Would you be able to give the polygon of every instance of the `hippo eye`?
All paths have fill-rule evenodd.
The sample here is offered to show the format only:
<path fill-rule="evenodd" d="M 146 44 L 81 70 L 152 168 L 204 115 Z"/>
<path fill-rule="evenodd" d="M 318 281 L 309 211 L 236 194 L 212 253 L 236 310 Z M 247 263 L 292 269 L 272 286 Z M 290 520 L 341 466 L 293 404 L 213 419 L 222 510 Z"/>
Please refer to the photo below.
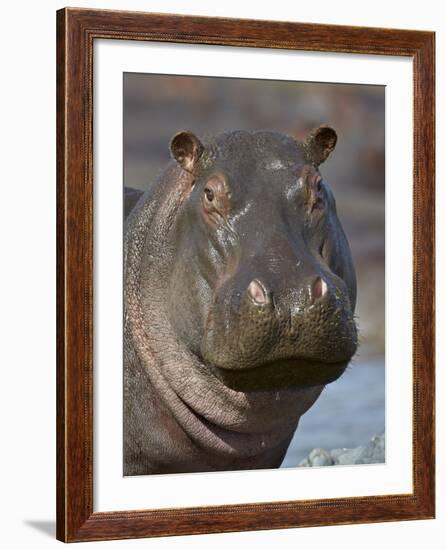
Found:
<path fill-rule="evenodd" d="M 212 202 L 214 199 L 214 193 L 210 188 L 206 187 L 204 190 L 205 198 L 206 196 L 207 201 Z"/>
<path fill-rule="evenodd" d="M 224 218 L 228 215 L 230 206 L 230 200 L 231 194 L 227 182 L 221 174 L 213 174 L 206 182 L 201 197 L 202 212 L 207 222 L 210 222 L 215 225 L 221 223 Z"/>
<path fill-rule="evenodd" d="M 325 256 L 325 241 L 320 245 L 319 250 L 319 254 L 323 259 Z"/>
<path fill-rule="evenodd" d="M 320 175 L 317 175 L 313 181 L 312 188 L 310 192 L 310 212 L 319 209 L 323 209 L 324 205 L 324 193 L 322 187 L 322 179 Z"/>

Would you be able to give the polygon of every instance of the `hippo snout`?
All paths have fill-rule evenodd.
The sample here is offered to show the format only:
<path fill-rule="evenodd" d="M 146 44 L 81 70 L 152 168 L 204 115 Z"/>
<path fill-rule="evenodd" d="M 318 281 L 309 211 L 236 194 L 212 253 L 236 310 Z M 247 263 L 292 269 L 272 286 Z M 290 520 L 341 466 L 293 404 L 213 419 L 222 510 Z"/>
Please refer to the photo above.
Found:
<path fill-rule="evenodd" d="M 270 302 L 270 297 L 264 285 L 257 279 L 253 279 L 249 285 L 247 289 L 248 294 L 254 304 L 259 305 L 264 305 Z"/>
<path fill-rule="evenodd" d="M 323 299 L 327 293 L 328 289 L 327 283 L 324 279 L 320 277 L 316 277 L 312 284 L 310 289 L 311 295 L 311 300 L 315 301 Z"/>
<path fill-rule="evenodd" d="M 248 286 L 247 291 L 249 297 L 255 305 L 259 305 L 263 306 L 272 302 L 272 297 L 271 292 L 265 284 L 258 279 L 253 279 Z M 328 286 L 326 280 L 319 276 L 316 276 L 309 286 L 309 298 L 308 303 L 311 305 L 316 302 L 323 299 L 326 295 L 328 291 Z"/>
<path fill-rule="evenodd" d="M 334 275 L 317 275 L 305 277 L 300 283 L 277 287 L 263 275 L 253 278 L 244 292 L 240 292 L 238 283 L 233 280 L 219 287 L 209 313 L 201 346 L 201 355 L 205 362 L 213 367 L 218 376 L 230 376 L 232 385 L 236 384 L 239 373 L 245 381 L 261 372 L 262 385 L 276 384 L 277 373 L 280 373 L 281 385 L 328 383 L 341 374 L 356 351 L 357 345 L 357 331 L 347 290 L 344 282 Z"/>

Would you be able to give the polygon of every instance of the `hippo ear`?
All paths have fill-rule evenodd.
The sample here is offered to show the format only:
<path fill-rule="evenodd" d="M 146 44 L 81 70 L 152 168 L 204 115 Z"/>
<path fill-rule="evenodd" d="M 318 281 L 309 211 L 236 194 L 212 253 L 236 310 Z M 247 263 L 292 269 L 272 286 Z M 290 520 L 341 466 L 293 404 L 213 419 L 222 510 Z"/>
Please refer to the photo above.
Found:
<path fill-rule="evenodd" d="M 337 140 L 337 134 L 331 127 L 325 126 L 321 126 L 315 130 L 309 135 L 304 144 L 307 158 L 316 167 L 323 163 L 336 146 Z"/>
<path fill-rule="evenodd" d="M 193 172 L 198 160 L 203 152 L 204 148 L 200 141 L 192 132 L 186 131 L 182 131 L 176 134 L 175 134 L 170 143 L 170 149 L 173 156 L 183 169 L 189 172 Z"/>

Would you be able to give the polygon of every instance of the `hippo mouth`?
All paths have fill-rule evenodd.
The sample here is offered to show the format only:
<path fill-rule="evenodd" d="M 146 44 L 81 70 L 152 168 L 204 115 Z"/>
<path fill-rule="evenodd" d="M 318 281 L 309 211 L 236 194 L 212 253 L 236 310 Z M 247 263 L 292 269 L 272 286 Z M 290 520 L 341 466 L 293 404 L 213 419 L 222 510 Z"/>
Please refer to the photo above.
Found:
<path fill-rule="evenodd" d="M 304 358 L 293 358 L 289 359 L 276 360 L 257 366 L 245 369 L 228 369 L 215 366 L 210 366 L 214 375 L 230 388 L 237 391 L 267 391 L 283 389 L 300 388 L 313 386 L 326 385 L 338 379 L 344 372 L 350 360 L 338 362 L 325 362 Z"/>

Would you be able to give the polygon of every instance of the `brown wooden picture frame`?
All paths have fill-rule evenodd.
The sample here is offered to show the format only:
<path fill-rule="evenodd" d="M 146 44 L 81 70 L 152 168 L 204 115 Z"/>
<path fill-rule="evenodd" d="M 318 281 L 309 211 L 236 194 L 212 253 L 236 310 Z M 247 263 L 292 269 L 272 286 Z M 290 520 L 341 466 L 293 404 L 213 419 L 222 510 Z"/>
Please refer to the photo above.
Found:
<path fill-rule="evenodd" d="M 231 19 L 66 8 L 57 12 L 57 538 L 63 541 L 82 541 L 190 534 L 433 518 L 435 505 L 434 446 L 434 91 L 434 66 L 435 36 L 432 32 Z M 215 506 L 175 509 L 125 510 L 118 512 L 93 512 L 93 505 L 93 204 L 93 102 L 93 42 L 98 38 L 282 49 L 401 56 L 413 59 L 414 182 L 413 189 L 413 493 L 407 494 Z"/>

